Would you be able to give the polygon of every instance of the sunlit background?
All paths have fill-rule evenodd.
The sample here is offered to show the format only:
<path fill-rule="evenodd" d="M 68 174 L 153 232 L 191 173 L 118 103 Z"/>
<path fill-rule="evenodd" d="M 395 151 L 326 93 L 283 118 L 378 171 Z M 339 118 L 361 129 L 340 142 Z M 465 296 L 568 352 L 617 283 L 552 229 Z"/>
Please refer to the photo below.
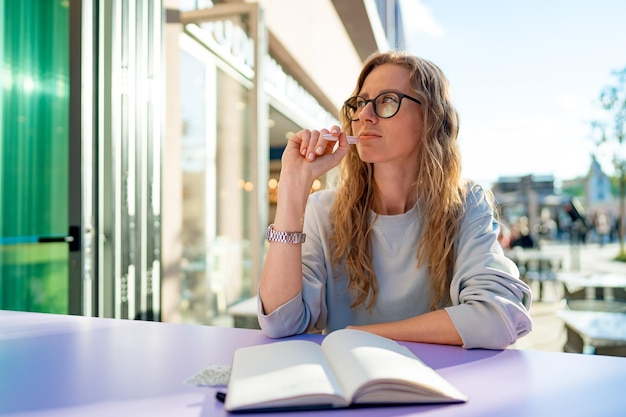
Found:
<path fill-rule="evenodd" d="M 537 241 L 561 248 L 563 269 L 574 265 L 569 246 L 584 228 L 586 243 L 616 249 L 618 201 L 612 159 L 615 148 L 595 146 L 590 122 L 607 116 L 597 103 L 602 89 L 614 82 L 612 72 L 626 67 L 626 2 L 619 0 L 573 1 L 349 0 L 146 0 L 131 2 L 124 0 L 0 0 L 0 309 L 49 312 L 212 325 L 256 326 L 256 291 L 266 249 L 265 230 L 274 217 L 280 179 L 282 150 L 291 134 L 303 128 L 318 129 L 335 125 L 341 104 L 351 94 L 363 62 L 373 51 L 402 47 L 438 64 L 451 81 L 453 100 L 460 114 L 464 175 L 493 189 L 510 241 L 523 228 Z M 333 172 L 314 181 L 311 192 L 332 186 Z M 600 234 L 597 218 L 611 230 Z"/>
<path fill-rule="evenodd" d="M 465 175 L 481 182 L 492 183 L 500 176 L 553 174 L 556 180 L 565 180 L 587 175 L 591 164 L 590 152 L 596 153 L 604 171 L 612 173 L 611 154 L 595 147 L 590 128 L 590 121 L 602 116 L 598 104 L 599 93 L 607 84 L 614 83 L 611 72 L 626 67 L 626 2 L 618 0 L 582 0 L 562 1 L 548 0 L 508 1 L 402 0 L 409 49 L 439 65 L 451 80 L 454 99 L 461 118 L 460 142 L 463 148 Z"/>

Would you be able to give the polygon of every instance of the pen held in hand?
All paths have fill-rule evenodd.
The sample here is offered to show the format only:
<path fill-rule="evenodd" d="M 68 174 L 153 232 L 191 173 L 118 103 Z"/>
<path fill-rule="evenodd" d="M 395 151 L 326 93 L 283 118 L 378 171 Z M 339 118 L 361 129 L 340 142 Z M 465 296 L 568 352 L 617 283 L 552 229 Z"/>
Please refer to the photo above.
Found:
<path fill-rule="evenodd" d="M 356 136 L 346 136 L 347 140 L 349 144 L 354 144 L 358 143 L 358 137 Z M 338 139 L 339 138 L 330 134 L 325 134 L 321 136 L 326 140 L 337 141 Z"/>

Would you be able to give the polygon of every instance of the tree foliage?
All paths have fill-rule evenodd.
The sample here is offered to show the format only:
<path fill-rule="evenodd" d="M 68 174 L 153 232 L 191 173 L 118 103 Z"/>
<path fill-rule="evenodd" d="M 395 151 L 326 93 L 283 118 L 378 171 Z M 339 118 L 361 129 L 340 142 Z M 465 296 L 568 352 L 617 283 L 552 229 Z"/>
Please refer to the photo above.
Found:
<path fill-rule="evenodd" d="M 592 127 L 596 134 L 597 146 L 611 145 L 613 166 L 615 170 L 615 177 L 617 178 L 619 186 L 619 222 L 618 233 L 620 244 L 620 253 L 624 253 L 624 233 L 623 228 L 625 215 L 626 197 L 626 146 L 625 142 L 626 138 L 626 68 L 612 73 L 616 80 L 616 82 L 603 88 L 600 94 L 600 106 L 604 111 L 606 117 L 601 120 L 592 121 Z"/>
<path fill-rule="evenodd" d="M 578 181 L 577 183 L 565 186 L 562 186 L 561 191 L 562 194 L 573 197 L 584 197 L 585 195 L 585 187 L 582 181 Z"/>

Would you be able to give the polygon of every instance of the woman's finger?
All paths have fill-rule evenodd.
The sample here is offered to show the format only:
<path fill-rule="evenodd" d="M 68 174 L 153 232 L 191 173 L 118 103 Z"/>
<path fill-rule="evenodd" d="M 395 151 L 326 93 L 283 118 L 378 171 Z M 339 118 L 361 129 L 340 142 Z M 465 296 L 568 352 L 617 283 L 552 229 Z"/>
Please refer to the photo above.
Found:
<path fill-rule="evenodd" d="M 312 130 L 310 133 L 310 139 L 308 145 L 307 151 L 306 152 L 306 156 L 307 160 L 311 161 L 315 160 L 316 156 L 320 155 L 319 150 L 320 145 L 318 144 L 320 137 L 320 132 L 316 130 Z M 323 154 L 323 148 L 321 152 Z"/>
<path fill-rule="evenodd" d="M 300 131 L 294 135 L 294 140 L 299 141 L 299 149 L 300 153 L 302 156 L 306 156 L 308 152 L 308 149 L 311 136 L 311 132 L 305 129 Z"/>

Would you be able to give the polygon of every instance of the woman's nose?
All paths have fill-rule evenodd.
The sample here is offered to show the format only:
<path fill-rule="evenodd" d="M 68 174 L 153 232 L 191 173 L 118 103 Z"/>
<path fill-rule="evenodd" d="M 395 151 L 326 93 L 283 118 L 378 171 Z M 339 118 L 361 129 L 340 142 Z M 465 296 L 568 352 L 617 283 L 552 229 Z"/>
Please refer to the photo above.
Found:
<path fill-rule="evenodd" d="M 374 102 L 370 101 L 363 107 L 359 115 L 359 119 L 364 122 L 365 121 L 373 122 L 378 119 L 374 109 Z"/>

